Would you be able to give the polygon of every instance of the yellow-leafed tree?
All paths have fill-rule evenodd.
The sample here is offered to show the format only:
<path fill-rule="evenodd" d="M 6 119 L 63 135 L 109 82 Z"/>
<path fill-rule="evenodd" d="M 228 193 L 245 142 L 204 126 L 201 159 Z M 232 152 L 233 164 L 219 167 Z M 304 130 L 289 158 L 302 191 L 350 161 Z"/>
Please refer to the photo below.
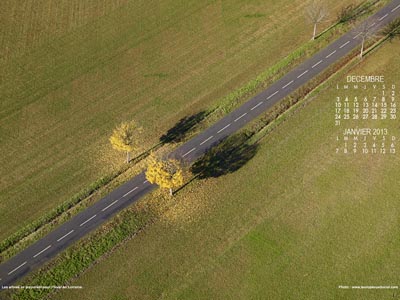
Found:
<path fill-rule="evenodd" d="M 113 133 L 109 139 L 111 144 L 113 148 L 117 150 L 126 152 L 126 162 L 129 163 L 130 159 L 130 153 L 135 150 L 135 140 L 137 140 L 137 136 L 140 130 L 137 126 L 135 122 L 131 121 L 132 122 L 125 122 L 121 123 L 118 127 L 114 129 Z"/>
<path fill-rule="evenodd" d="M 178 160 L 172 159 L 166 159 L 158 158 L 151 154 L 149 161 L 148 167 L 146 173 L 146 178 L 150 183 L 154 183 L 158 185 L 162 188 L 168 189 L 171 196 L 173 195 L 173 189 L 177 188 L 183 185 L 184 181 L 184 170 L 182 164 Z"/>

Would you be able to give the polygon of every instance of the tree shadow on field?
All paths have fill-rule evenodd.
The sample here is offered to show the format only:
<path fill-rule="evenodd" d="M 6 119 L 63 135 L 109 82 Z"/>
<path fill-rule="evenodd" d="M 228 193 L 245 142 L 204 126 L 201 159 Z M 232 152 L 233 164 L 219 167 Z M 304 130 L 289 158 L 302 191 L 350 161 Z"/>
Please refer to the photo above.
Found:
<path fill-rule="evenodd" d="M 192 165 L 191 171 L 195 178 L 203 179 L 213 177 L 215 178 L 224 175 L 235 172 L 243 166 L 254 157 L 258 149 L 258 144 L 249 144 L 247 135 L 243 133 L 239 134 L 236 134 L 226 139 L 218 145 L 212 148 Z"/>
<path fill-rule="evenodd" d="M 179 142 L 183 140 L 187 133 L 191 130 L 209 114 L 205 111 L 202 111 L 197 113 L 190 116 L 187 116 L 179 120 L 172 128 L 168 130 L 166 134 L 162 135 L 160 138 L 160 142 L 164 144 L 174 142 Z"/>

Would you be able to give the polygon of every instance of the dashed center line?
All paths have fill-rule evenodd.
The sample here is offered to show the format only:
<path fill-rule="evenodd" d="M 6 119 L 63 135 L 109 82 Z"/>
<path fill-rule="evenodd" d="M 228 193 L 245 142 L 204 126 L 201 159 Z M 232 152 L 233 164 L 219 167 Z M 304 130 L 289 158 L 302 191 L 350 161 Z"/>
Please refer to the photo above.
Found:
<path fill-rule="evenodd" d="M 295 81 L 293 80 L 292 80 L 284 86 L 281 88 L 284 89 L 290 85 Z"/>
<path fill-rule="evenodd" d="M 73 230 L 71 230 L 71 231 L 64 235 L 58 239 L 57 238 L 57 242 L 59 242 L 67 236 L 71 234 L 71 233 L 75 231 Z"/>
<path fill-rule="evenodd" d="M 320 64 L 321 62 L 322 64 L 322 60 L 320 60 L 320 61 L 316 63 L 311 67 L 314 68 Z"/>
<path fill-rule="evenodd" d="M 362 33 L 361 32 L 359 33 L 355 36 L 352 38 L 354 39 L 358 38 Z"/>
<path fill-rule="evenodd" d="M 145 184 L 149 181 L 147 180 L 146 180 L 142 183 Z"/>
<path fill-rule="evenodd" d="M 296 77 L 298 78 L 302 77 L 304 75 L 308 72 L 310 71 L 308 70 L 305 71 L 298 76 Z"/>
<path fill-rule="evenodd" d="M 137 187 L 134 188 L 126 193 L 127 194 L 125 194 L 121 197 L 125 197 L 137 189 L 139 188 Z"/>
<path fill-rule="evenodd" d="M 328 56 L 327 54 L 326 58 L 332 57 L 331 56 L 337 52 L 337 50 L 332 51 Z"/>
<path fill-rule="evenodd" d="M 263 105 L 263 101 L 259 102 L 258 104 L 251 108 L 251 110 L 253 110 L 260 106 L 262 103 Z"/>
<path fill-rule="evenodd" d="M 204 144 L 213 138 L 215 136 L 211 136 L 207 138 L 207 139 L 200 143 L 200 145 L 203 145 Z"/>
<path fill-rule="evenodd" d="M 387 17 L 388 15 L 388 13 L 385 14 L 385 15 L 378 19 L 380 21 Z M 372 26 L 372 25 L 371 24 L 371 26 Z"/>
<path fill-rule="evenodd" d="M 246 115 L 247 115 L 247 112 L 244 113 L 240 116 L 233 121 L 235 122 L 239 120 Z"/>
<path fill-rule="evenodd" d="M 33 258 L 35 258 L 47 250 L 52 246 L 50 245 L 48 246 L 39 252 L 34 255 Z"/>
<path fill-rule="evenodd" d="M 184 154 L 182 157 L 185 157 L 186 156 L 195 150 L 196 148 L 195 147 L 193 148 Z"/>
<path fill-rule="evenodd" d="M 221 132 L 230 126 L 231 124 L 231 123 L 227 125 L 218 131 L 216 132 L 219 133 Z"/>
<path fill-rule="evenodd" d="M 391 10 L 391 12 L 393 12 L 397 10 L 399 7 L 400 9 L 400 5 L 398 5 L 398 6 Z"/>
<path fill-rule="evenodd" d="M 20 265 L 8 273 L 8 275 L 10 275 L 17 270 L 23 266 L 28 262 L 26 261 Z"/>
<path fill-rule="evenodd" d="M 351 42 L 349 41 L 345 42 L 347 43 L 342 44 L 339 48 L 343 48 L 344 47 Z"/>
<path fill-rule="evenodd" d="M 107 210 L 107 209 L 119 201 L 119 199 L 118 199 L 114 201 L 110 204 L 101 210 L 103 211 Z"/>
<path fill-rule="evenodd" d="M 97 216 L 96 214 L 94 215 L 79 225 L 80 227 L 84 225 L 91 220 Z"/>
<path fill-rule="evenodd" d="M 268 97 L 267 96 L 267 101 L 269 99 L 278 93 L 280 91 L 276 91 L 276 92 L 272 94 Z"/>

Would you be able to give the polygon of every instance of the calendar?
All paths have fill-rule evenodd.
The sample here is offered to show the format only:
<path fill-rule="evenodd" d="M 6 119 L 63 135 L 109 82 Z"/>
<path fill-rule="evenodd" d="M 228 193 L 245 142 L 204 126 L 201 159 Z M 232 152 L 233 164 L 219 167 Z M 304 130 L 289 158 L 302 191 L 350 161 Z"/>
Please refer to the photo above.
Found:
<path fill-rule="evenodd" d="M 396 83 L 385 84 L 384 76 L 363 76 L 351 75 L 346 77 L 346 82 L 341 84 L 336 84 L 336 94 L 334 104 L 334 123 L 338 130 L 336 138 L 336 153 L 340 154 L 357 155 L 391 155 L 396 154 L 396 141 L 397 137 L 395 132 L 397 116 L 397 112 Z"/>

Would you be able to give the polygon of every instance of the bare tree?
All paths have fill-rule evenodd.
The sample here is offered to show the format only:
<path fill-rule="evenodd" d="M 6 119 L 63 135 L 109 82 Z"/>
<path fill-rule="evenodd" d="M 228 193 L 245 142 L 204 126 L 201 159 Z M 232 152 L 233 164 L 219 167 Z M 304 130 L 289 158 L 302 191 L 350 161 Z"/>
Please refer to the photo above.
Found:
<path fill-rule="evenodd" d="M 365 42 L 369 39 L 376 37 L 376 29 L 375 24 L 376 22 L 372 20 L 367 20 L 357 27 L 356 26 L 355 35 L 361 41 L 360 58 L 363 58 L 364 54 L 365 46 Z"/>
<path fill-rule="evenodd" d="M 312 40 L 315 40 L 317 32 L 317 25 L 322 22 L 326 19 L 328 15 L 328 11 L 323 0 L 311 0 L 309 4 L 306 9 L 306 16 L 308 19 L 313 25 L 313 33 Z"/>

